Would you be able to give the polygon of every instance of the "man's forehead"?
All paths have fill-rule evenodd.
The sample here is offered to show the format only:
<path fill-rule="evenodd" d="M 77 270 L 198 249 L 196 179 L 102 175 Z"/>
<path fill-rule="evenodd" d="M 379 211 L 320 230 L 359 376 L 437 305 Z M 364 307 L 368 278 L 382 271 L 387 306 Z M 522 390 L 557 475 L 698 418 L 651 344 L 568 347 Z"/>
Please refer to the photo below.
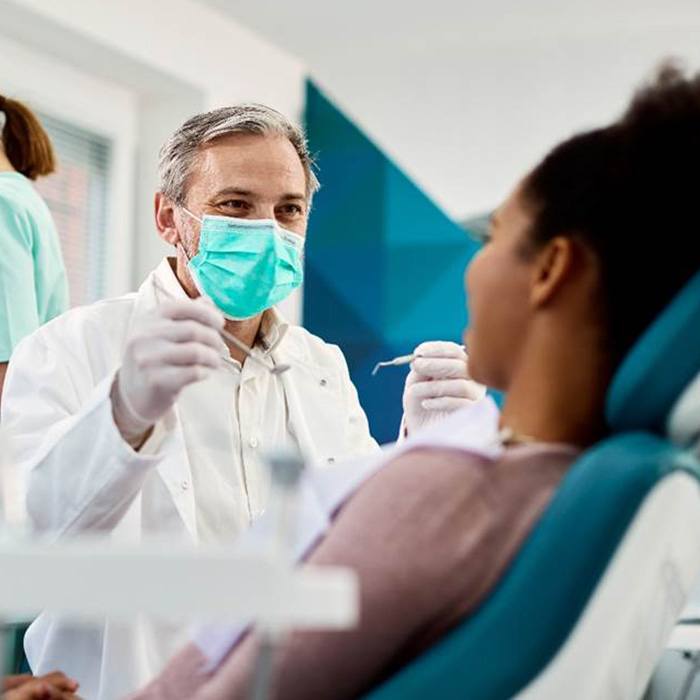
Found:
<path fill-rule="evenodd" d="M 284 183 L 290 191 L 305 190 L 306 175 L 298 154 L 289 140 L 282 136 L 249 134 L 234 134 L 221 138 L 201 148 L 191 170 L 196 179 L 202 178 L 218 182 L 221 187 L 228 187 L 251 191 L 259 189 L 263 180 L 278 186 Z"/>
<path fill-rule="evenodd" d="M 296 166 L 303 170 L 299 155 L 290 140 L 281 134 L 265 134 L 235 133 L 219 137 L 199 147 L 199 157 L 202 162 L 210 161 L 222 164 L 244 161 L 254 161 L 264 164 L 283 166 L 292 169 Z"/>

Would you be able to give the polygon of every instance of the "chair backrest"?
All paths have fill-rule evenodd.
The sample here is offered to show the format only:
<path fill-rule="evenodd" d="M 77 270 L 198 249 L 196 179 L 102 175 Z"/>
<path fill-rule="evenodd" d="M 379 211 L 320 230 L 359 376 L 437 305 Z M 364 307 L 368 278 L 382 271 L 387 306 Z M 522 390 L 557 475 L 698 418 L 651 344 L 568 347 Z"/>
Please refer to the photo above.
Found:
<path fill-rule="evenodd" d="M 608 393 L 605 417 L 614 432 L 645 430 L 663 434 L 667 420 L 684 389 L 694 381 L 700 372 L 700 273 L 697 273 L 651 325 L 631 350 L 616 373 Z"/>
<path fill-rule="evenodd" d="M 582 455 L 563 479 L 554 498 L 498 585 L 469 618 L 423 655 L 367 696 L 373 700 L 406 700 L 428 696 L 480 700 L 512 698 L 542 672 L 569 637 L 639 509 L 662 479 L 675 472 L 685 471 L 698 478 L 697 464 L 663 436 L 663 425 L 680 393 L 700 371 L 700 276 L 699 272 L 645 333 L 626 358 L 615 377 L 608 396 L 607 415 L 613 435 Z"/>

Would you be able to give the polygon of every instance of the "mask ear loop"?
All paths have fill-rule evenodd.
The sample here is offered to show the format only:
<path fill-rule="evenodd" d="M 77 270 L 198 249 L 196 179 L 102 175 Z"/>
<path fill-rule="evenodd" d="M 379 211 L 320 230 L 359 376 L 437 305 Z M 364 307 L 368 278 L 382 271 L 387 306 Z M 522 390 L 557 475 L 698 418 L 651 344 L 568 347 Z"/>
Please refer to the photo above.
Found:
<path fill-rule="evenodd" d="M 183 257 L 184 256 L 188 263 L 192 260 L 191 259 L 188 255 L 181 242 L 180 243 L 179 239 L 175 246 L 178 251 L 182 253 Z"/>
<path fill-rule="evenodd" d="M 182 210 L 193 219 L 199 223 L 200 223 L 200 226 L 203 222 L 203 219 L 194 215 L 187 207 L 181 206 Z"/>
<path fill-rule="evenodd" d="M 186 207 L 182 206 L 181 209 L 190 217 L 201 225 L 203 224 L 203 219 L 195 215 Z M 188 264 L 191 260 L 180 240 L 178 240 L 175 247 L 180 251 L 188 262 Z"/>
<path fill-rule="evenodd" d="M 199 282 L 197 272 L 189 266 L 194 256 L 190 257 L 179 239 L 175 246 L 177 250 L 181 252 L 188 264 L 187 267 L 192 281 L 202 297 L 206 299 L 211 303 L 215 305 L 215 303 L 203 289 Z M 182 210 L 196 221 L 202 224 L 204 221 L 196 216 L 185 207 L 183 205 Z"/>

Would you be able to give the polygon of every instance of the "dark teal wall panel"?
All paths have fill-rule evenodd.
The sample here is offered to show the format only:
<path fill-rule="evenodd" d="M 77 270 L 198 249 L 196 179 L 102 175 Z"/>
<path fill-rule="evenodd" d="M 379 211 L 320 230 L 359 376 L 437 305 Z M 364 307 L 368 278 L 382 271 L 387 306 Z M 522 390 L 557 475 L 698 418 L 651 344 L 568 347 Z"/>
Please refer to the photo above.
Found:
<path fill-rule="evenodd" d="M 305 327 L 330 342 L 337 343 L 344 352 L 374 435 L 380 442 L 395 440 L 400 422 L 402 390 L 407 368 L 384 370 L 373 379 L 370 372 L 377 361 L 408 353 L 423 340 L 440 339 L 459 341 L 466 321 L 463 284 L 464 268 L 478 246 L 407 177 L 311 82 L 307 83 L 306 126 L 312 151 L 317 155 L 322 188 L 315 198 L 308 234 L 303 318 Z"/>

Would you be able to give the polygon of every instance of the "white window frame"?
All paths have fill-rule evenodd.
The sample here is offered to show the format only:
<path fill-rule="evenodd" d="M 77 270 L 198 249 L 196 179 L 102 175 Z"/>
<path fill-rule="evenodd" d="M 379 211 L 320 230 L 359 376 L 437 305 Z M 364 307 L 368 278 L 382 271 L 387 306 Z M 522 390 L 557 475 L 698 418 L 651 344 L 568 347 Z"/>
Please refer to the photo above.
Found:
<path fill-rule="evenodd" d="M 105 137 L 110 141 L 111 158 L 108 182 L 106 239 L 104 243 L 105 261 L 103 292 L 106 297 L 116 296 L 131 290 L 131 279 L 135 200 L 134 194 L 136 130 L 138 111 L 137 95 L 132 91 L 57 60 L 53 57 L 22 45 L 0 34 L 0 63 L 3 67 L 1 93 L 27 103 L 31 108 Z"/>

